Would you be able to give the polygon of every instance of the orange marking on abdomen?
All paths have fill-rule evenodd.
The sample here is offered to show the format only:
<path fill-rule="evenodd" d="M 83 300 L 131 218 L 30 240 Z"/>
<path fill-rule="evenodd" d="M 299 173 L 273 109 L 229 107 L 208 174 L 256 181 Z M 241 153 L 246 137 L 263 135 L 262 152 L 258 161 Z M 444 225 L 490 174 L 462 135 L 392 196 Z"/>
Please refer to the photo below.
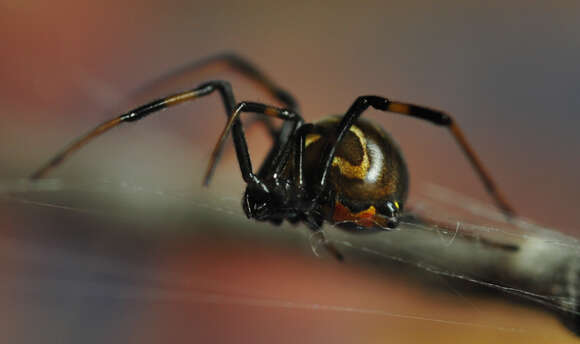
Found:
<path fill-rule="evenodd" d="M 336 202 L 335 205 L 335 209 L 333 215 L 333 222 L 353 222 L 361 226 L 366 227 L 373 227 L 377 225 L 375 220 L 376 210 L 374 206 L 371 206 L 367 209 L 357 213 L 353 213 L 346 207 L 340 203 Z"/>

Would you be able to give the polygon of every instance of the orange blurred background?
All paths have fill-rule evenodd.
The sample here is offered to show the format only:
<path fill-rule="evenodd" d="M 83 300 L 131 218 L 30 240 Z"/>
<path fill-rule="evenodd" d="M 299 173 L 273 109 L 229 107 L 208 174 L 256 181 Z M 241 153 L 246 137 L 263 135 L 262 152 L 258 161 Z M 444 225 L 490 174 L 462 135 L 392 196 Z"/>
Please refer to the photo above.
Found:
<path fill-rule="evenodd" d="M 234 51 L 252 60 L 278 82 L 296 95 L 307 120 L 344 112 L 357 96 L 368 93 L 429 106 L 451 112 L 519 214 L 578 237 L 580 218 L 580 4 L 575 1 L 558 2 L 513 1 L 509 2 L 409 1 L 404 3 L 335 1 L 326 3 L 257 1 L 108 1 L 85 3 L 76 1 L 34 2 L 0 0 L 0 176 L 7 180 L 26 176 L 42 162 L 78 134 L 138 103 L 132 96 L 136 89 L 178 66 L 221 51 Z M 156 342 L 170 338 L 173 330 L 179 340 L 213 342 L 212 335 L 219 334 L 217 342 L 295 342 L 288 335 L 303 335 L 304 342 L 433 342 L 434 332 L 444 342 L 530 341 L 527 334 L 337 312 L 321 312 L 176 302 L 125 311 L 142 317 L 119 320 L 121 328 L 101 333 L 104 341 Z M 202 167 L 225 121 L 217 96 L 116 131 L 100 139 L 53 174 L 57 177 L 77 176 L 80 170 L 91 177 L 129 179 L 145 174 L 153 183 L 161 177 L 184 181 L 182 191 L 199 182 L 202 176 L 183 162 L 194 156 Z M 277 267 L 259 266 L 276 252 L 230 247 L 212 241 L 216 251 L 187 255 L 187 243 L 174 256 L 163 249 L 154 271 L 175 270 L 179 279 L 197 270 L 181 265 L 203 261 L 215 268 L 232 269 L 226 262 L 212 256 L 215 253 L 238 256 L 227 250 L 247 252 L 248 258 L 235 263 L 256 280 L 245 287 L 255 288 L 258 280 L 264 291 L 276 290 L 272 295 L 279 297 L 286 295 L 273 285 L 265 288 L 275 277 L 282 285 L 296 280 L 285 276 L 301 277 L 296 285 L 312 284 L 303 297 L 316 304 L 321 295 L 327 295 L 329 284 L 313 282 L 319 271 L 331 283 L 347 283 L 352 294 L 346 291 L 336 299 L 347 305 L 362 293 L 384 293 L 377 285 L 383 276 L 370 276 L 351 267 L 281 254 Z M 425 181 L 440 184 L 487 202 L 488 197 L 453 140 L 444 130 L 414 120 L 372 112 L 369 115 L 379 121 L 403 147 L 411 173 L 411 199 Z M 193 86 L 211 77 L 231 79 L 238 100 L 273 101 L 242 79 L 217 71 L 215 75 L 191 75 L 147 96 L 155 97 Z M 232 153 L 227 154 L 217 173 L 223 177 L 240 179 L 229 196 L 237 199 L 244 188 Z M 265 153 L 264 136 L 258 128 L 249 131 L 254 163 Z M 518 318 L 503 306 L 476 306 L 494 317 Z M 549 317 L 548 338 L 571 336 Z M 7 224 L 16 221 L 5 207 L 0 218 L 4 223 L 4 236 L 13 237 Z M 63 319 L 62 330 L 54 333 L 67 340 L 80 338 L 72 335 Z M 12 305 L 27 325 L 28 308 Z M 165 150 L 156 153 L 150 149 L 162 141 Z M 522 327 L 539 331 L 534 319 Z M 70 320 L 81 329 L 90 327 L 81 320 Z M 408 313 L 416 312 L 414 307 L 441 307 L 426 301 L 427 305 L 413 306 Z M 14 338 L 30 338 L 12 327 Z M 159 171 L 163 166 L 182 166 L 184 169 Z M 111 339 L 102 333 L 123 333 L 123 336 Z M 353 280 L 368 279 L 358 290 Z M 405 283 L 394 287 L 405 295 Z M 65 311 L 59 316 L 77 319 Z M 388 303 L 376 308 L 389 309 Z"/>

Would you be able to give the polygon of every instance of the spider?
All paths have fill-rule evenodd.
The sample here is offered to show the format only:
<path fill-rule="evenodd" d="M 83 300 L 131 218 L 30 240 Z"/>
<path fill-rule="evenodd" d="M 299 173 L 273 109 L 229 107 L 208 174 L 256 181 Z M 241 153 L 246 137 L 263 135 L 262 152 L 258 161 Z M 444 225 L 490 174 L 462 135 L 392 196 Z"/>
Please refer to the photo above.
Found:
<path fill-rule="evenodd" d="M 250 62 L 235 54 L 222 54 L 191 64 L 177 73 L 221 63 L 255 82 L 285 106 L 284 108 L 248 101 L 236 102 L 230 82 L 217 80 L 206 82 L 195 88 L 164 97 L 138 107 L 101 124 L 87 134 L 80 137 L 35 172 L 30 179 L 41 178 L 75 152 L 98 136 L 126 122 L 135 122 L 167 108 L 218 92 L 222 99 L 228 121 L 213 151 L 203 181 L 204 186 L 208 186 L 224 143 L 231 130 L 242 177 L 247 186 L 242 199 L 243 210 L 248 218 L 279 224 L 286 220 L 292 223 L 305 223 L 310 229 L 319 233 L 324 221 L 351 231 L 388 230 L 396 228 L 402 216 L 408 191 L 408 171 L 399 147 L 381 127 L 360 117 L 369 108 L 414 117 L 447 128 L 460 146 L 497 206 L 508 216 L 514 215 L 513 209 L 502 195 L 454 120 L 446 113 L 421 106 L 392 100 L 377 95 L 365 95 L 357 98 L 344 115 L 328 117 L 314 123 L 306 123 L 300 114 L 297 102 L 293 96 L 274 82 Z M 253 170 L 240 116 L 245 113 L 261 114 L 260 120 L 269 125 L 270 118 L 279 118 L 284 122 L 279 129 L 268 125 L 274 143 L 257 173 Z M 323 240 L 324 246 L 341 261 L 343 257 L 329 242 Z"/>

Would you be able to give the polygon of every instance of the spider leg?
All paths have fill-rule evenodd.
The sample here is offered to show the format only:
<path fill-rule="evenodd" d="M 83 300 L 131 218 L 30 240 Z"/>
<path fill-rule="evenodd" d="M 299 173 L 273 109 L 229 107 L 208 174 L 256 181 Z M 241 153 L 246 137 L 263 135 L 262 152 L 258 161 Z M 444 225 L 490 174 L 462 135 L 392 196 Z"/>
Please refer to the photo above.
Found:
<path fill-rule="evenodd" d="M 138 107 L 112 119 L 106 121 L 95 128 L 86 134 L 78 138 L 44 165 L 31 175 L 31 179 L 35 180 L 43 177 L 52 169 L 56 167 L 66 160 L 70 155 L 90 142 L 97 137 L 114 128 L 126 122 L 134 122 L 144 118 L 149 115 L 179 104 L 199 98 L 208 95 L 217 90 L 222 98 L 228 118 L 233 111 L 235 100 L 231 86 L 227 81 L 210 81 L 190 90 L 171 95 L 151 102 Z M 236 120 L 233 124 L 234 138 L 234 142 L 240 166 L 242 172 L 247 171 L 251 171 L 251 166 L 249 158 L 247 146 L 240 121 Z"/>
<path fill-rule="evenodd" d="M 234 71 L 256 83 L 257 86 L 261 88 L 294 112 L 299 112 L 298 104 L 295 98 L 287 91 L 278 85 L 268 76 L 248 60 L 235 53 L 227 52 L 207 57 L 203 59 L 194 61 L 177 68 L 170 72 L 150 82 L 135 93 L 146 92 L 158 85 L 169 81 L 174 78 L 178 77 L 191 72 L 195 72 L 204 70 L 213 66 L 223 67 L 229 67 Z"/>
<path fill-rule="evenodd" d="M 283 104 L 286 108 L 291 109 L 293 112 L 300 113 L 298 103 L 292 94 L 277 84 L 254 64 L 247 59 L 235 53 L 229 52 L 226 52 L 210 56 L 203 59 L 194 61 L 177 68 L 169 73 L 154 80 L 144 87 L 138 93 L 148 91 L 154 87 L 167 82 L 177 77 L 193 72 L 199 72 L 209 69 L 214 66 L 229 68 L 240 75 L 252 81 L 261 89 Z M 271 136 L 275 142 L 271 152 L 279 151 L 277 139 L 287 137 L 285 135 L 290 133 L 289 123 L 284 123 L 280 131 L 274 130 L 270 118 L 261 116 L 255 120 L 262 122 L 269 130 Z M 280 132 L 284 135 L 279 135 Z M 267 163 L 262 166 L 267 166 Z"/>
<path fill-rule="evenodd" d="M 137 90 L 136 94 L 145 93 L 149 93 L 156 87 L 172 80 L 192 72 L 201 72 L 212 67 L 225 67 L 254 82 L 254 84 L 280 102 L 287 108 L 295 112 L 299 112 L 299 108 L 298 103 L 292 94 L 278 85 L 267 75 L 254 64 L 240 55 L 230 52 L 224 52 L 185 64 L 154 80 Z M 268 117 L 258 117 L 257 121 L 262 122 L 269 130 L 271 136 L 275 141 L 278 137 L 278 130 L 275 131 Z M 285 133 L 289 131 L 288 125 L 285 123 L 282 130 Z"/>
<path fill-rule="evenodd" d="M 314 126 L 310 123 L 305 124 L 298 128 L 294 137 L 294 153 L 295 151 L 294 160 L 295 168 L 294 183 L 299 191 L 300 196 L 304 195 L 306 191 L 305 187 L 304 172 L 304 165 L 305 143 L 306 135 L 311 132 Z"/>
<path fill-rule="evenodd" d="M 290 130 L 290 136 L 303 122 L 302 117 L 291 110 L 279 108 L 260 103 L 250 102 L 241 102 L 236 106 L 228 120 L 216 144 L 207 167 L 203 184 L 207 186 L 215 169 L 216 163 L 226 139 L 230 131 L 234 130 L 233 136 L 235 140 L 243 139 L 243 132 L 239 133 L 235 132 L 236 125 L 241 122 L 239 119 L 242 113 L 255 113 L 285 120 Z M 282 161 L 285 157 L 287 148 L 290 144 L 290 140 L 287 137 L 280 145 L 278 151 L 272 151 L 267 159 L 269 162 L 269 166 L 280 166 Z M 242 171 L 242 177 L 246 183 L 253 182 L 267 189 L 263 183 L 252 171 L 250 158 L 246 147 L 244 157 L 248 161 L 244 164 L 249 167 Z M 240 139 L 235 137 L 241 135 Z"/>
<path fill-rule="evenodd" d="M 476 154 L 475 150 L 470 145 L 462 132 L 451 116 L 443 112 L 416 105 L 401 102 L 391 101 L 385 98 L 377 96 L 362 96 L 357 98 L 346 113 L 338 126 L 335 143 L 329 149 L 324 162 L 322 174 L 320 182 L 320 189 L 319 193 L 321 193 L 326 183 L 327 176 L 331 166 L 337 146 L 353 124 L 362 114 L 366 110 L 370 107 L 380 110 L 406 115 L 431 122 L 437 125 L 443 126 L 449 129 L 452 135 L 475 170 L 486 189 L 497 205 L 508 217 L 512 217 L 515 213 L 513 208 L 504 197 Z"/>
<path fill-rule="evenodd" d="M 287 91 L 279 86 L 253 64 L 239 55 L 232 53 L 222 53 L 185 65 L 149 83 L 136 92 L 138 94 L 149 90 L 162 83 L 181 75 L 215 65 L 223 64 L 253 81 L 263 89 L 294 112 L 298 112 L 298 104 L 295 98 Z M 205 95 L 202 91 L 195 89 L 188 91 L 162 98 L 130 111 L 126 115 L 133 113 L 133 118 L 122 115 L 103 123 L 85 135 L 79 138 L 34 173 L 30 178 L 35 179 L 42 178 L 53 168 L 59 165 L 72 153 L 88 143 L 98 136 L 124 122 L 135 121 L 149 114 L 170 106 Z M 235 124 L 234 129 L 234 141 L 241 171 L 251 171 L 251 167 L 248 163 L 247 147 L 240 124 Z M 224 102 L 228 116 L 232 113 L 235 102 L 230 84 L 226 82 L 215 82 L 214 88 L 219 90 Z M 274 129 L 268 118 L 259 118 L 269 130 L 270 135 L 278 141 L 278 131 Z M 279 132 L 284 134 L 292 132 L 289 124 L 285 123 Z M 275 141 L 273 152 L 279 143 Z M 199 94 L 195 94 L 195 90 L 200 91 Z M 197 88 L 202 89 L 205 84 Z"/>
<path fill-rule="evenodd" d="M 292 94 L 277 84 L 254 64 L 247 59 L 235 53 L 229 52 L 224 52 L 184 65 L 160 80 L 154 82 L 153 84 L 172 77 L 186 73 L 211 67 L 213 65 L 229 67 L 234 71 L 254 82 L 259 87 L 283 104 L 287 108 L 296 113 L 300 113 L 298 102 Z M 260 121 L 267 127 L 274 142 L 271 152 L 267 157 L 262 166 L 270 166 L 270 160 L 276 156 L 275 152 L 280 152 L 280 146 L 284 144 L 293 130 L 290 122 L 285 122 L 279 130 L 275 130 L 271 122 L 269 117 L 259 116 L 256 121 Z M 257 173 L 261 174 L 262 170 Z"/>
<path fill-rule="evenodd" d="M 282 127 L 278 129 L 271 123 L 271 117 L 265 116 L 254 117 L 254 122 L 244 123 L 246 128 L 254 124 L 255 121 L 261 121 L 269 132 L 273 140 L 273 145 L 262 163 L 257 175 L 261 177 L 270 172 L 271 167 L 275 164 L 274 173 L 280 172 L 287 160 L 289 147 L 287 143 L 291 140 L 294 134 L 295 128 L 291 121 L 284 121 Z"/>

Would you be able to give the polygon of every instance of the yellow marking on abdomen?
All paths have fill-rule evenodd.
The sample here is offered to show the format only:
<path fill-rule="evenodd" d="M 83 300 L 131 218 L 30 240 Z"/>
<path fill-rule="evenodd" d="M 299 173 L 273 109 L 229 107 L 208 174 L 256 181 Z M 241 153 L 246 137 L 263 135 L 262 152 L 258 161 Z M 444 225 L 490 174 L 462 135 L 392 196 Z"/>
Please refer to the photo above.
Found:
<path fill-rule="evenodd" d="M 358 165 L 353 165 L 345 159 L 339 156 L 335 156 L 333 159 L 332 166 L 336 166 L 340 169 L 341 174 L 349 178 L 357 178 L 363 180 L 366 176 L 370 167 L 370 163 L 367 150 L 367 144 L 366 139 L 363 132 L 358 127 L 353 125 L 350 129 L 351 132 L 355 134 L 358 139 L 363 151 L 363 157 L 362 162 Z"/>
<path fill-rule="evenodd" d="M 307 147 L 311 144 L 317 141 L 321 138 L 321 135 L 319 134 L 309 134 L 306 136 L 305 143 L 305 147 Z"/>

